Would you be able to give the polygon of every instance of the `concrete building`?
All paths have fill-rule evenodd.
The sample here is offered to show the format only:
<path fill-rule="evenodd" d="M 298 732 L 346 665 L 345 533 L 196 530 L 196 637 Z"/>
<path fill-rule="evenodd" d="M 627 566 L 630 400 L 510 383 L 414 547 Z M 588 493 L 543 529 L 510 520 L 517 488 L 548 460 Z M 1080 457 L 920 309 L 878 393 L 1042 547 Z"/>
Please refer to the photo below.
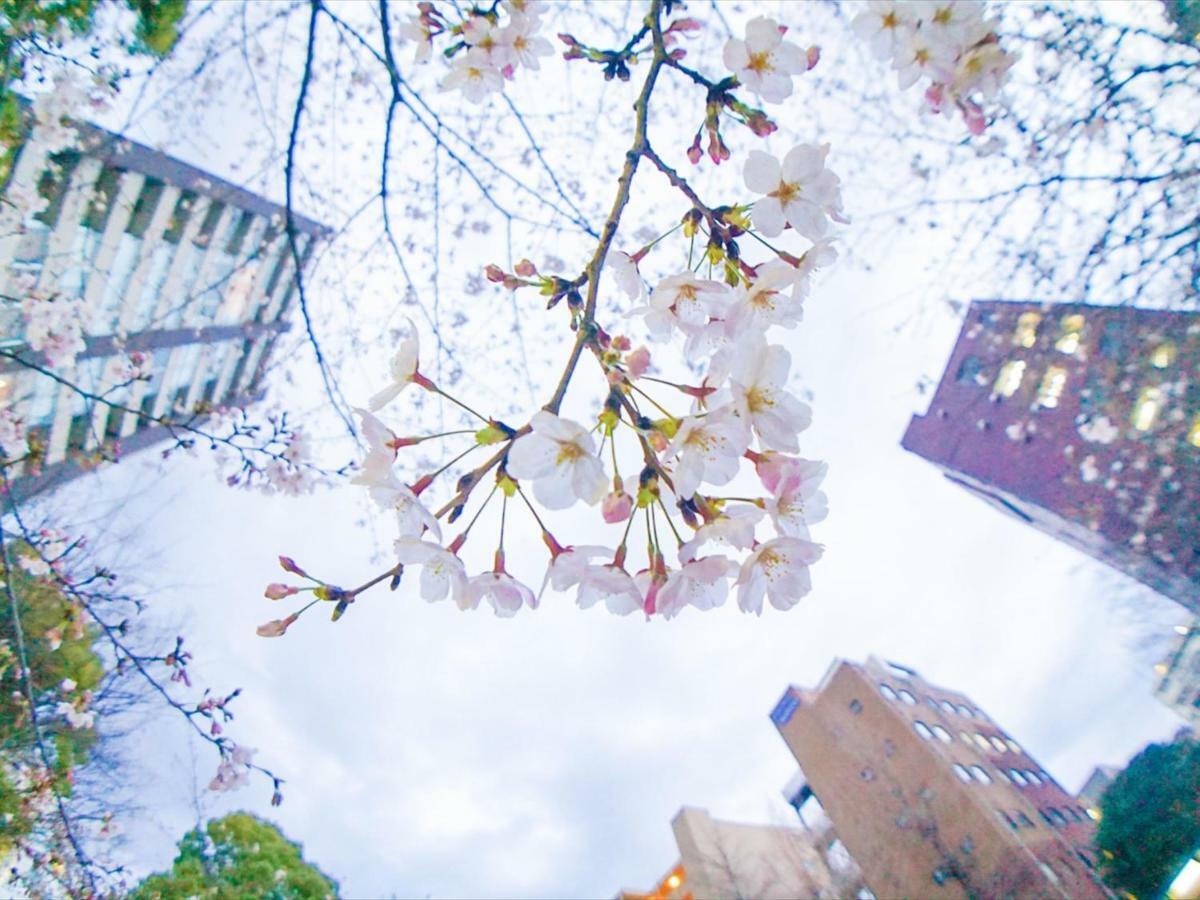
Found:
<path fill-rule="evenodd" d="M 296 297 L 296 271 L 281 207 L 189 165 L 102 129 L 80 123 L 74 148 L 51 154 L 35 127 L 0 180 L 7 203 L 0 204 L 0 331 L 0 404 L 12 407 L 42 450 L 40 464 L 9 468 L 16 498 L 27 497 L 77 474 L 104 451 L 126 453 L 167 439 L 171 416 L 190 416 L 213 407 L 242 405 L 259 395 L 264 368 Z M 31 288 L 40 295 L 79 299 L 85 346 L 67 380 L 91 394 L 104 396 L 122 408 L 96 401 L 13 358 L 40 365 L 43 359 L 26 346 L 19 300 Z M 136 351 L 150 358 L 151 378 L 115 389 L 111 362 Z M 326 230 L 315 221 L 294 217 L 302 267 Z"/>
<path fill-rule="evenodd" d="M 1077 801 L 1086 809 L 1089 816 L 1095 820 L 1099 820 L 1101 803 L 1104 793 L 1120 773 L 1121 769 L 1116 767 L 1103 765 L 1094 769 L 1076 796 Z"/>
<path fill-rule="evenodd" d="M 971 304 L 947 366 L 926 415 L 913 417 L 902 446 L 939 466 L 947 477 L 1000 509 L 1145 583 L 1200 614 L 1200 424 L 1200 314 L 1086 305 L 978 301 Z"/>
<path fill-rule="evenodd" d="M 841 896 L 836 887 L 834 878 L 814 844 L 812 834 L 806 830 L 783 826 L 734 823 L 713 819 L 706 810 L 684 806 L 671 822 L 680 856 L 653 886 L 644 891 L 624 890 L 617 895 L 622 900 L 730 900 L 737 898 L 761 900 L 795 900 L 799 898 L 832 898 Z"/>
<path fill-rule="evenodd" d="M 1094 875 L 1093 824 L 1086 811 L 1007 734 L 966 696 L 928 683 L 911 669 L 872 658 L 862 664 L 836 660 L 815 690 L 789 687 L 770 715 L 805 777 L 796 795 L 814 794 L 834 824 L 835 831 L 861 869 L 867 887 L 878 897 L 978 898 L 1033 897 L 1101 898 L 1107 895 Z"/>
<path fill-rule="evenodd" d="M 1158 679 L 1155 689 L 1155 696 L 1187 722 L 1193 733 L 1200 732 L 1200 619 L 1193 619 L 1189 624 L 1176 626 L 1177 636 L 1168 657 L 1155 668 Z"/>

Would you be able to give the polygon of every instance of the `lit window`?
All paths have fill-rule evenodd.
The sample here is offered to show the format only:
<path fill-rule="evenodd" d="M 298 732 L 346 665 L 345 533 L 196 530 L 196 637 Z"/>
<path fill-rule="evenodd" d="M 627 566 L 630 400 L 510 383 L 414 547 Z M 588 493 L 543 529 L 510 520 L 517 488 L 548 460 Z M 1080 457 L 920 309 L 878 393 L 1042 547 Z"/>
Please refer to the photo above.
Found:
<path fill-rule="evenodd" d="M 1163 401 L 1162 391 L 1155 387 L 1149 387 L 1142 390 L 1134 406 L 1131 422 L 1136 430 L 1147 431 L 1152 427 L 1160 409 Z"/>
<path fill-rule="evenodd" d="M 963 716 L 969 718 L 973 718 L 973 714 L 969 707 L 959 704 L 957 708 L 958 713 Z"/>
<path fill-rule="evenodd" d="M 953 739 L 949 732 L 940 725 L 935 724 L 931 727 L 933 732 L 938 738 L 938 739 L 945 743 L 950 743 Z"/>
<path fill-rule="evenodd" d="M 993 747 L 995 747 L 998 752 L 1003 753 L 1007 751 L 1007 747 L 1003 740 L 997 737 L 991 737 L 991 743 Z"/>
<path fill-rule="evenodd" d="M 918 721 L 913 724 L 914 729 L 923 739 L 928 740 L 932 739 L 933 735 L 929 728 L 922 721 Z"/>
<path fill-rule="evenodd" d="M 1079 314 L 1073 314 L 1064 317 L 1061 321 L 1061 328 L 1060 335 L 1055 345 L 1056 349 L 1066 354 L 1074 354 L 1079 347 L 1081 335 L 1084 325 L 1084 316 Z"/>
<path fill-rule="evenodd" d="M 890 701 L 895 701 L 897 697 L 896 693 L 891 687 L 886 684 L 880 684 L 880 694 Z"/>
<path fill-rule="evenodd" d="M 1169 342 L 1165 342 L 1154 348 L 1150 355 L 1150 362 L 1155 368 L 1164 369 L 1170 366 L 1174 361 L 1176 357 L 1176 349 L 1174 344 Z"/>
<path fill-rule="evenodd" d="M 912 705 L 916 705 L 917 701 L 913 694 L 911 692 L 902 689 L 898 692 L 901 699 L 905 704 Z"/>
<path fill-rule="evenodd" d="M 993 392 L 997 395 L 1004 397 L 1010 397 L 1019 389 L 1026 366 L 1025 360 L 1010 360 L 1001 367 L 993 387 Z"/>
<path fill-rule="evenodd" d="M 968 783 L 973 779 L 972 778 L 970 773 L 965 766 L 954 762 L 953 767 L 954 772 L 961 782 Z"/>
<path fill-rule="evenodd" d="M 682 882 L 682 879 L 679 874 L 674 873 L 666 879 L 665 884 L 668 889 L 673 890 L 679 886 Z"/>
<path fill-rule="evenodd" d="M 1041 382 L 1038 392 L 1037 401 L 1038 405 L 1047 408 L 1056 408 L 1067 382 L 1067 370 L 1060 366 L 1051 366 L 1047 370 Z"/>
<path fill-rule="evenodd" d="M 978 781 L 984 784 L 988 784 L 992 783 L 992 780 L 985 769 L 981 766 L 977 765 L 971 765 L 970 770 L 973 777 Z"/>
<path fill-rule="evenodd" d="M 1200 447 L 1200 413 L 1198 413 L 1193 420 L 1187 435 L 1187 439 L 1193 446 Z"/>
<path fill-rule="evenodd" d="M 1033 347 L 1036 341 L 1038 326 L 1041 320 L 1041 314 L 1034 312 L 1026 312 L 1019 316 L 1013 339 L 1015 345 L 1027 348 Z"/>
<path fill-rule="evenodd" d="M 1027 770 L 1024 774 L 1030 782 L 1036 785 L 1039 785 L 1043 782 L 1039 775 L 1035 772 Z"/>
<path fill-rule="evenodd" d="M 969 745 L 973 744 L 971 736 L 968 732 L 964 731 L 960 731 L 960 737 L 964 743 Z"/>
<path fill-rule="evenodd" d="M 1011 739 L 1006 739 L 1006 742 L 1010 750 L 1014 753 L 1021 753 L 1021 748 L 1015 741 Z"/>
<path fill-rule="evenodd" d="M 953 715 L 955 712 L 955 708 L 954 704 L 947 700 L 942 700 L 940 704 L 943 710 L 947 713 Z"/>
<path fill-rule="evenodd" d="M 1025 786 L 1028 782 L 1024 775 L 1018 770 L 1014 769 L 1010 769 L 1008 773 L 1014 783 L 1020 786 Z"/>
<path fill-rule="evenodd" d="M 991 749 L 991 746 L 988 740 L 983 735 L 976 733 L 973 738 L 976 745 L 982 750 L 987 751 Z"/>

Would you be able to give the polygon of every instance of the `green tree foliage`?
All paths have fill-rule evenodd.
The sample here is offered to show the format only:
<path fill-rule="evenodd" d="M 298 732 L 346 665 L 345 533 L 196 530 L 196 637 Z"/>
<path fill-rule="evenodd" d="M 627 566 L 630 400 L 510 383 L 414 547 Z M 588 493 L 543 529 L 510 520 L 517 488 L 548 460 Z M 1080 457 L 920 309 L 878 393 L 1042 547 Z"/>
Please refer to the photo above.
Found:
<path fill-rule="evenodd" d="M 1200 742 L 1182 738 L 1170 744 L 1151 744 L 1135 757 L 1104 794 L 1101 803 L 1102 816 L 1096 837 L 1104 880 L 1116 890 L 1146 898 L 1154 897 L 1200 845 Z"/>
<path fill-rule="evenodd" d="M 179 843 L 179 852 L 170 872 L 150 876 L 130 895 L 137 900 L 184 900 L 188 898 L 216 898 L 220 900 L 238 900 L 249 897 L 276 900 L 292 900 L 336 897 L 338 888 L 337 883 L 303 858 L 301 846 L 287 839 L 276 826 L 248 813 L 234 813 L 208 823 L 204 831 L 195 829 L 186 833 Z"/>
<path fill-rule="evenodd" d="M 0 148 L 10 149 L 20 142 L 23 133 L 20 105 L 14 88 L 26 74 L 29 62 L 48 52 L 57 52 L 63 37 L 91 39 L 97 23 L 97 14 L 104 6 L 127 7 L 136 17 L 132 40 L 124 41 L 124 49 L 131 53 L 163 57 L 171 51 L 179 36 L 178 26 L 186 10 L 186 0 L 0 0 Z"/>
<path fill-rule="evenodd" d="M 93 648 L 96 633 L 82 623 L 80 610 L 49 579 L 30 576 L 18 563 L 8 573 L 0 563 L 0 584 L 7 581 L 8 587 L 0 591 L 0 859 L 6 856 L 15 842 L 27 836 L 39 826 L 37 809 L 45 808 L 41 801 L 47 791 L 63 796 L 70 795 L 73 769 L 84 763 L 97 737 L 92 727 L 72 727 L 57 707 L 67 702 L 83 713 L 92 691 L 98 687 L 105 671 Z M 44 769 L 28 698 L 31 686 L 42 737 L 52 766 L 50 774 L 31 778 L 31 772 Z M 20 649 L 13 612 L 15 598 L 29 675 L 21 664 Z M 10 548 L 10 558 L 22 552 L 20 548 Z M 74 682 L 73 690 L 64 690 L 63 682 Z"/>

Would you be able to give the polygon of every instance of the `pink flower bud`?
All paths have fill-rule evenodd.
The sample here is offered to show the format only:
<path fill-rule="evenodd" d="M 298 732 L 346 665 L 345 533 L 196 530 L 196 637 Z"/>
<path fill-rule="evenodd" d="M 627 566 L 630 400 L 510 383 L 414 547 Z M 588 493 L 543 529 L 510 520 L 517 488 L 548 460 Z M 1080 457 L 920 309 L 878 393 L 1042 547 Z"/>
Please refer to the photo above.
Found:
<path fill-rule="evenodd" d="M 644 346 L 626 355 L 626 365 L 630 376 L 634 378 L 639 378 L 643 376 L 649 367 L 651 359 L 650 351 Z"/>
<path fill-rule="evenodd" d="M 698 138 L 697 141 L 690 146 L 686 154 L 690 162 L 694 165 L 698 164 L 703 154 Z"/>
<path fill-rule="evenodd" d="M 820 59 L 821 53 L 820 47 L 816 45 L 812 45 L 806 51 L 807 67 L 808 71 L 814 68 L 818 63 Z"/>
<path fill-rule="evenodd" d="M 535 265 L 528 259 L 523 259 L 515 265 L 515 273 L 523 277 L 532 277 L 537 275 L 537 270 Z"/>
<path fill-rule="evenodd" d="M 964 120 L 971 134 L 977 136 L 981 135 L 986 131 L 987 125 L 986 118 L 982 109 L 978 104 L 968 101 L 963 105 L 962 109 Z"/>
<path fill-rule="evenodd" d="M 298 593 L 298 589 L 294 587 L 280 583 L 270 583 L 267 587 L 264 593 L 265 597 L 272 600 L 278 600 Z"/>
<path fill-rule="evenodd" d="M 504 283 L 507 274 L 498 266 L 494 264 L 490 264 L 485 267 L 485 274 L 488 280 L 495 283 Z"/>
<path fill-rule="evenodd" d="M 264 637 L 273 637 L 282 636 L 288 628 L 297 618 L 297 614 L 293 614 L 282 620 L 273 620 L 260 626 L 256 630 L 256 635 Z"/>
<path fill-rule="evenodd" d="M 603 500 L 601 510 L 605 523 L 614 524 L 627 520 L 631 514 L 634 503 L 633 497 L 622 490 L 610 492 Z"/>
<path fill-rule="evenodd" d="M 632 345 L 630 340 L 627 336 L 619 335 L 612 338 L 610 343 L 613 348 L 622 352 L 630 350 Z"/>
<path fill-rule="evenodd" d="M 280 564 L 284 571 L 304 577 L 309 577 L 291 558 L 280 555 L 279 560 Z"/>

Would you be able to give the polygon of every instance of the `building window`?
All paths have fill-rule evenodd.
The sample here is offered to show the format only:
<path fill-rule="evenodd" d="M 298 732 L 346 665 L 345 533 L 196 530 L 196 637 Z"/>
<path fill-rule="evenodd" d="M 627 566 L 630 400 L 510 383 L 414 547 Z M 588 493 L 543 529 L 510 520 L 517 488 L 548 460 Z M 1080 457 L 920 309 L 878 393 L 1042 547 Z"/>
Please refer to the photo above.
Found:
<path fill-rule="evenodd" d="M 1019 786 L 1025 786 L 1028 782 L 1024 775 L 1019 770 L 1013 769 L 1009 769 L 1008 773 L 1013 782 Z"/>
<path fill-rule="evenodd" d="M 1034 785 L 1040 785 L 1043 781 L 1035 771 L 1026 770 L 1024 773 L 1027 779 Z"/>
<path fill-rule="evenodd" d="M 956 376 L 957 382 L 967 384 L 977 384 L 981 382 L 986 383 L 982 377 L 982 364 L 978 358 L 974 356 L 968 356 L 961 363 Z"/>
<path fill-rule="evenodd" d="M 1025 360 L 1009 360 L 1002 365 L 993 387 L 993 393 L 1001 397 L 1011 397 L 1019 389 L 1026 366 Z"/>
<path fill-rule="evenodd" d="M 944 867 L 938 867 L 933 870 L 931 874 L 932 879 L 935 884 L 942 885 L 946 883 L 950 877 L 949 872 Z"/>
<path fill-rule="evenodd" d="M 1037 399 L 1037 405 L 1046 408 L 1056 408 L 1067 383 L 1067 372 L 1065 368 L 1060 366 L 1050 366 L 1045 373 L 1038 390 Z"/>
<path fill-rule="evenodd" d="M 1062 318 L 1060 328 L 1060 335 L 1055 344 L 1057 350 L 1066 354 L 1074 354 L 1079 347 L 1081 336 L 1085 321 L 1083 315 L 1073 313 Z"/>
<path fill-rule="evenodd" d="M 1007 747 L 1005 743 L 1001 738 L 993 736 L 990 740 L 992 745 L 998 752 L 1003 753 L 1007 751 Z"/>
<path fill-rule="evenodd" d="M 1019 827 L 1017 822 L 1006 812 L 1002 810 L 997 810 L 998 816 L 1013 830 L 1017 830 Z"/>
<path fill-rule="evenodd" d="M 973 714 L 970 708 L 964 705 L 959 704 L 957 708 L 958 713 L 963 716 L 969 718 L 973 718 Z"/>
<path fill-rule="evenodd" d="M 1024 827 L 1034 827 L 1033 821 L 1023 812 L 1018 812 L 1017 815 L 1018 822 Z"/>
<path fill-rule="evenodd" d="M 968 732 L 964 731 L 960 731 L 959 735 L 963 742 L 969 745 L 973 743 L 971 736 Z"/>
<path fill-rule="evenodd" d="M 849 708 L 852 713 L 856 715 L 861 714 L 863 707 L 861 702 L 857 699 L 852 699 L 849 704 Z"/>
<path fill-rule="evenodd" d="M 1005 739 L 1008 746 L 1010 750 L 1014 753 L 1020 753 L 1021 749 L 1019 745 L 1012 739 Z"/>
<path fill-rule="evenodd" d="M 971 765 L 970 770 L 973 777 L 978 781 L 984 784 L 988 784 L 992 783 L 992 780 L 985 769 L 981 766 L 977 765 Z"/>
<path fill-rule="evenodd" d="M 879 689 L 882 696 L 889 701 L 895 701 L 897 698 L 896 692 L 887 684 L 880 684 Z"/>
<path fill-rule="evenodd" d="M 988 740 L 982 734 L 976 733 L 973 737 L 974 742 L 980 749 L 987 751 L 991 749 L 991 746 Z"/>
<path fill-rule="evenodd" d="M 940 703 L 942 709 L 948 714 L 953 715 L 955 712 L 955 708 L 954 704 L 947 700 L 941 700 Z"/>
<path fill-rule="evenodd" d="M 958 763 L 953 763 L 953 771 L 961 782 L 968 783 L 972 780 L 972 776 L 965 766 Z"/>
<path fill-rule="evenodd" d="M 932 730 L 936 737 L 944 743 L 951 743 L 953 739 L 950 733 L 940 725 L 936 724 L 932 726 Z"/>
<path fill-rule="evenodd" d="M 1055 872 L 1048 864 L 1042 862 L 1039 863 L 1039 867 L 1046 878 L 1049 881 L 1053 884 L 1057 884 L 1060 880 Z"/>
<path fill-rule="evenodd" d="M 1038 327 L 1042 317 L 1038 312 L 1026 312 L 1019 315 L 1013 338 L 1014 345 L 1026 348 L 1033 347 L 1036 342 Z"/>
<path fill-rule="evenodd" d="M 1164 342 L 1155 347 L 1150 354 L 1150 364 L 1156 368 L 1163 369 L 1167 368 L 1175 361 L 1176 355 L 1176 348 L 1174 344 L 1170 342 Z"/>
<path fill-rule="evenodd" d="M 926 740 L 932 740 L 933 735 L 929 728 L 921 721 L 918 721 L 914 723 L 913 727 L 919 736 Z"/>
<path fill-rule="evenodd" d="M 874 770 L 869 767 L 861 769 L 860 778 L 865 782 L 871 782 L 875 780 L 876 776 Z"/>
<path fill-rule="evenodd" d="M 1135 429 L 1142 431 L 1150 430 L 1155 421 L 1162 405 L 1163 399 L 1162 391 L 1156 387 L 1147 387 L 1141 391 L 1135 404 L 1131 418 L 1131 422 Z"/>
<path fill-rule="evenodd" d="M 917 701 L 913 694 L 907 690 L 901 689 L 898 694 L 900 698 L 905 704 L 912 705 L 916 705 Z"/>

